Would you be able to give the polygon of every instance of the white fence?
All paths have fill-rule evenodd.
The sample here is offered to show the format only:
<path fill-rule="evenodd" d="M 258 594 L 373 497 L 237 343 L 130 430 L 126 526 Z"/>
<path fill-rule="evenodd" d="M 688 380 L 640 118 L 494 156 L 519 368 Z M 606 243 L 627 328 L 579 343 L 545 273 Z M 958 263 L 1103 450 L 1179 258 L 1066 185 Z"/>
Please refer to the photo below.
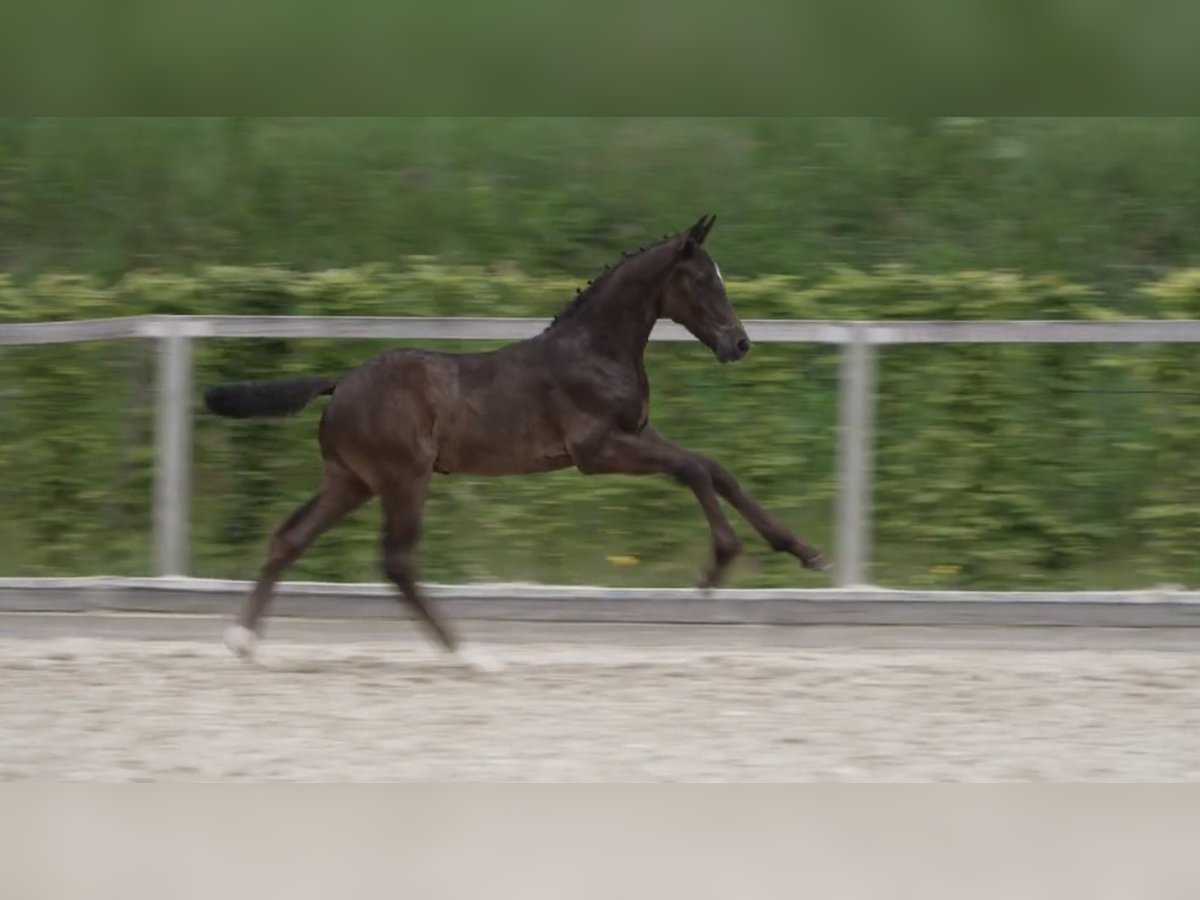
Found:
<path fill-rule="evenodd" d="M 0 346 L 46 344 L 133 338 L 155 339 L 158 347 L 158 404 L 154 520 L 156 565 L 159 576 L 186 576 L 188 566 L 188 528 L 191 488 L 191 417 L 194 404 L 191 357 L 192 340 L 210 338 L 314 338 L 516 340 L 537 334 L 547 324 L 540 319 L 494 318 L 149 316 L 101 320 L 0 325 Z M 849 322 L 751 320 L 744 323 L 751 338 L 758 343 L 838 344 L 844 353 L 839 388 L 838 485 L 834 558 L 838 588 L 849 588 L 870 584 L 872 441 L 877 347 L 902 344 L 1000 343 L 1200 343 L 1200 320 L 1075 322 L 1043 321 L 979 322 Z M 659 323 L 650 339 L 658 341 L 689 341 L 694 339 L 676 324 Z"/>

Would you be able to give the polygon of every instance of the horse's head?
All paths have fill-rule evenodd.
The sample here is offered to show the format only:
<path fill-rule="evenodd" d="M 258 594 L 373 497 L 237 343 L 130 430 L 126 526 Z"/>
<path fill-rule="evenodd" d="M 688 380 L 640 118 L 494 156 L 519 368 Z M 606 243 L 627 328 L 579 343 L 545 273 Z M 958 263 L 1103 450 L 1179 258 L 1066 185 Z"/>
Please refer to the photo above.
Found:
<path fill-rule="evenodd" d="M 721 363 L 738 361 L 750 351 L 751 343 L 726 294 L 723 278 L 715 262 L 702 245 L 715 220 L 715 215 L 702 218 L 686 232 L 676 237 L 675 261 L 664 288 L 662 315 L 681 325 L 712 351 Z"/>

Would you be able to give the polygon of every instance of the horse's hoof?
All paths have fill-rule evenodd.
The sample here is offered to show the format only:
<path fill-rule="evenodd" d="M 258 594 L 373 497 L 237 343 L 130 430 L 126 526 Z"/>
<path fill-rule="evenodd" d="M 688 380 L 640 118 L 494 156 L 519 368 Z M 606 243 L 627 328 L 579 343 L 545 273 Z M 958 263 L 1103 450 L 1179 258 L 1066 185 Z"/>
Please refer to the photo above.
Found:
<path fill-rule="evenodd" d="M 226 645 L 234 654 L 243 659 L 249 661 L 254 659 L 257 647 L 258 637 L 255 632 L 241 625 L 231 625 L 224 631 L 224 640 Z"/>
<path fill-rule="evenodd" d="M 724 583 L 729 572 L 729 568 L 727 564 L 709 567 L 711 568 L 705 570 L 702 577 L 697 584 L 697 589 L 704 594 L 708 594 L 717 589 L 721 588 Z"/>
<path fill-rule="evenodd" d="M 831 571 L 833 567 L 831 562 L 822 554 L 817 554 L 816 556 L 802 560 L 802 566 L 806 569 L 818 572 L 826 572 Z"/>
<path fill-rule="evenodd" d="M 460 645 L 453 653 L 454 657 L 463 666 L 473 671 L 486 674 L 497 674 L 504 671 L 505 665 L 501 660 L 479 647 L 475 646 Z"/>

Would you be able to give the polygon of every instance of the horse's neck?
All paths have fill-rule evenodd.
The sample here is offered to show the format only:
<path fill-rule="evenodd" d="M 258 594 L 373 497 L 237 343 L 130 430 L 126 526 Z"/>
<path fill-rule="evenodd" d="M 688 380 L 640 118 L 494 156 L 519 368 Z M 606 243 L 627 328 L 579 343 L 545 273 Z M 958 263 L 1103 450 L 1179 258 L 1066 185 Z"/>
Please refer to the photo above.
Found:
<path fill-rule="evenodd" d="M 658 315 L 659 304 L 657 298 L 642 291 L 623 291 L 616 289 L 604 299 L 604 309 L 599 303 L 576 323 L 589 348 L 606 356 L 639 365 Z"/>
<path fill-rule="evenodd" d="M 621 359 L 641 368 L 641 361 L 652 330 L 660 314 L 663 278 L 651 268 L 619 273 L 602 295 L 596 297 L 574 324 L 589 347 L 608 356 Z"/>

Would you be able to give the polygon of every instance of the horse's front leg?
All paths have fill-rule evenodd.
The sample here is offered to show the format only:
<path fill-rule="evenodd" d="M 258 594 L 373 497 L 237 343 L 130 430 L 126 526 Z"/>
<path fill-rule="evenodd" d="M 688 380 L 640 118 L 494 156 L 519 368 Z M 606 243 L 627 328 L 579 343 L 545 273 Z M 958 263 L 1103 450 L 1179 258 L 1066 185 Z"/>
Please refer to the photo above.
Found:
<path fill-rule="evenodd" d="M 690 488 L 700 504 L 709 526 L 712 540 L 712 560 L 701 582 L 703 588 L 713 587 L 721 582 L 729 566 L 740 550 L 740 542 L 721 508 L 707 460 L 668 441 L 651 428 L 646 428 L 639 434 L 612 432 L 571 448 L 578 469 L 585 474 L 666 474 Z"/>
<path fill-rule="evenodd" d="M 716 490 L 760 535 L 773 550 L 789 553 L 797 558 L 805 568 L 816 571 L 827 571 L 831 566 L 825 556 L 817 549 L 801 539 L 785 525 L 765 510 L 761 504 L 744 490 L 731 473 L 714 460 L 703 458 Z"/>
<path fill-rule="evenodd" d="M 646 453 L 667 459 L 684 458 L 691 465 L 702 465 L 708 475 L 708 479 L 715 491 L 739 513 L 774 551 L 789 553 L 798 559 L 805 568 L 816 571 L 824 571 L 830 568 L 827 558 L 816 548 L 799 537 L 770 513 L 752 496 L 744 490 L 733 475 L 715 460 L 679 447 L 651 428 L 647 428 L 634 438 Z"/>

